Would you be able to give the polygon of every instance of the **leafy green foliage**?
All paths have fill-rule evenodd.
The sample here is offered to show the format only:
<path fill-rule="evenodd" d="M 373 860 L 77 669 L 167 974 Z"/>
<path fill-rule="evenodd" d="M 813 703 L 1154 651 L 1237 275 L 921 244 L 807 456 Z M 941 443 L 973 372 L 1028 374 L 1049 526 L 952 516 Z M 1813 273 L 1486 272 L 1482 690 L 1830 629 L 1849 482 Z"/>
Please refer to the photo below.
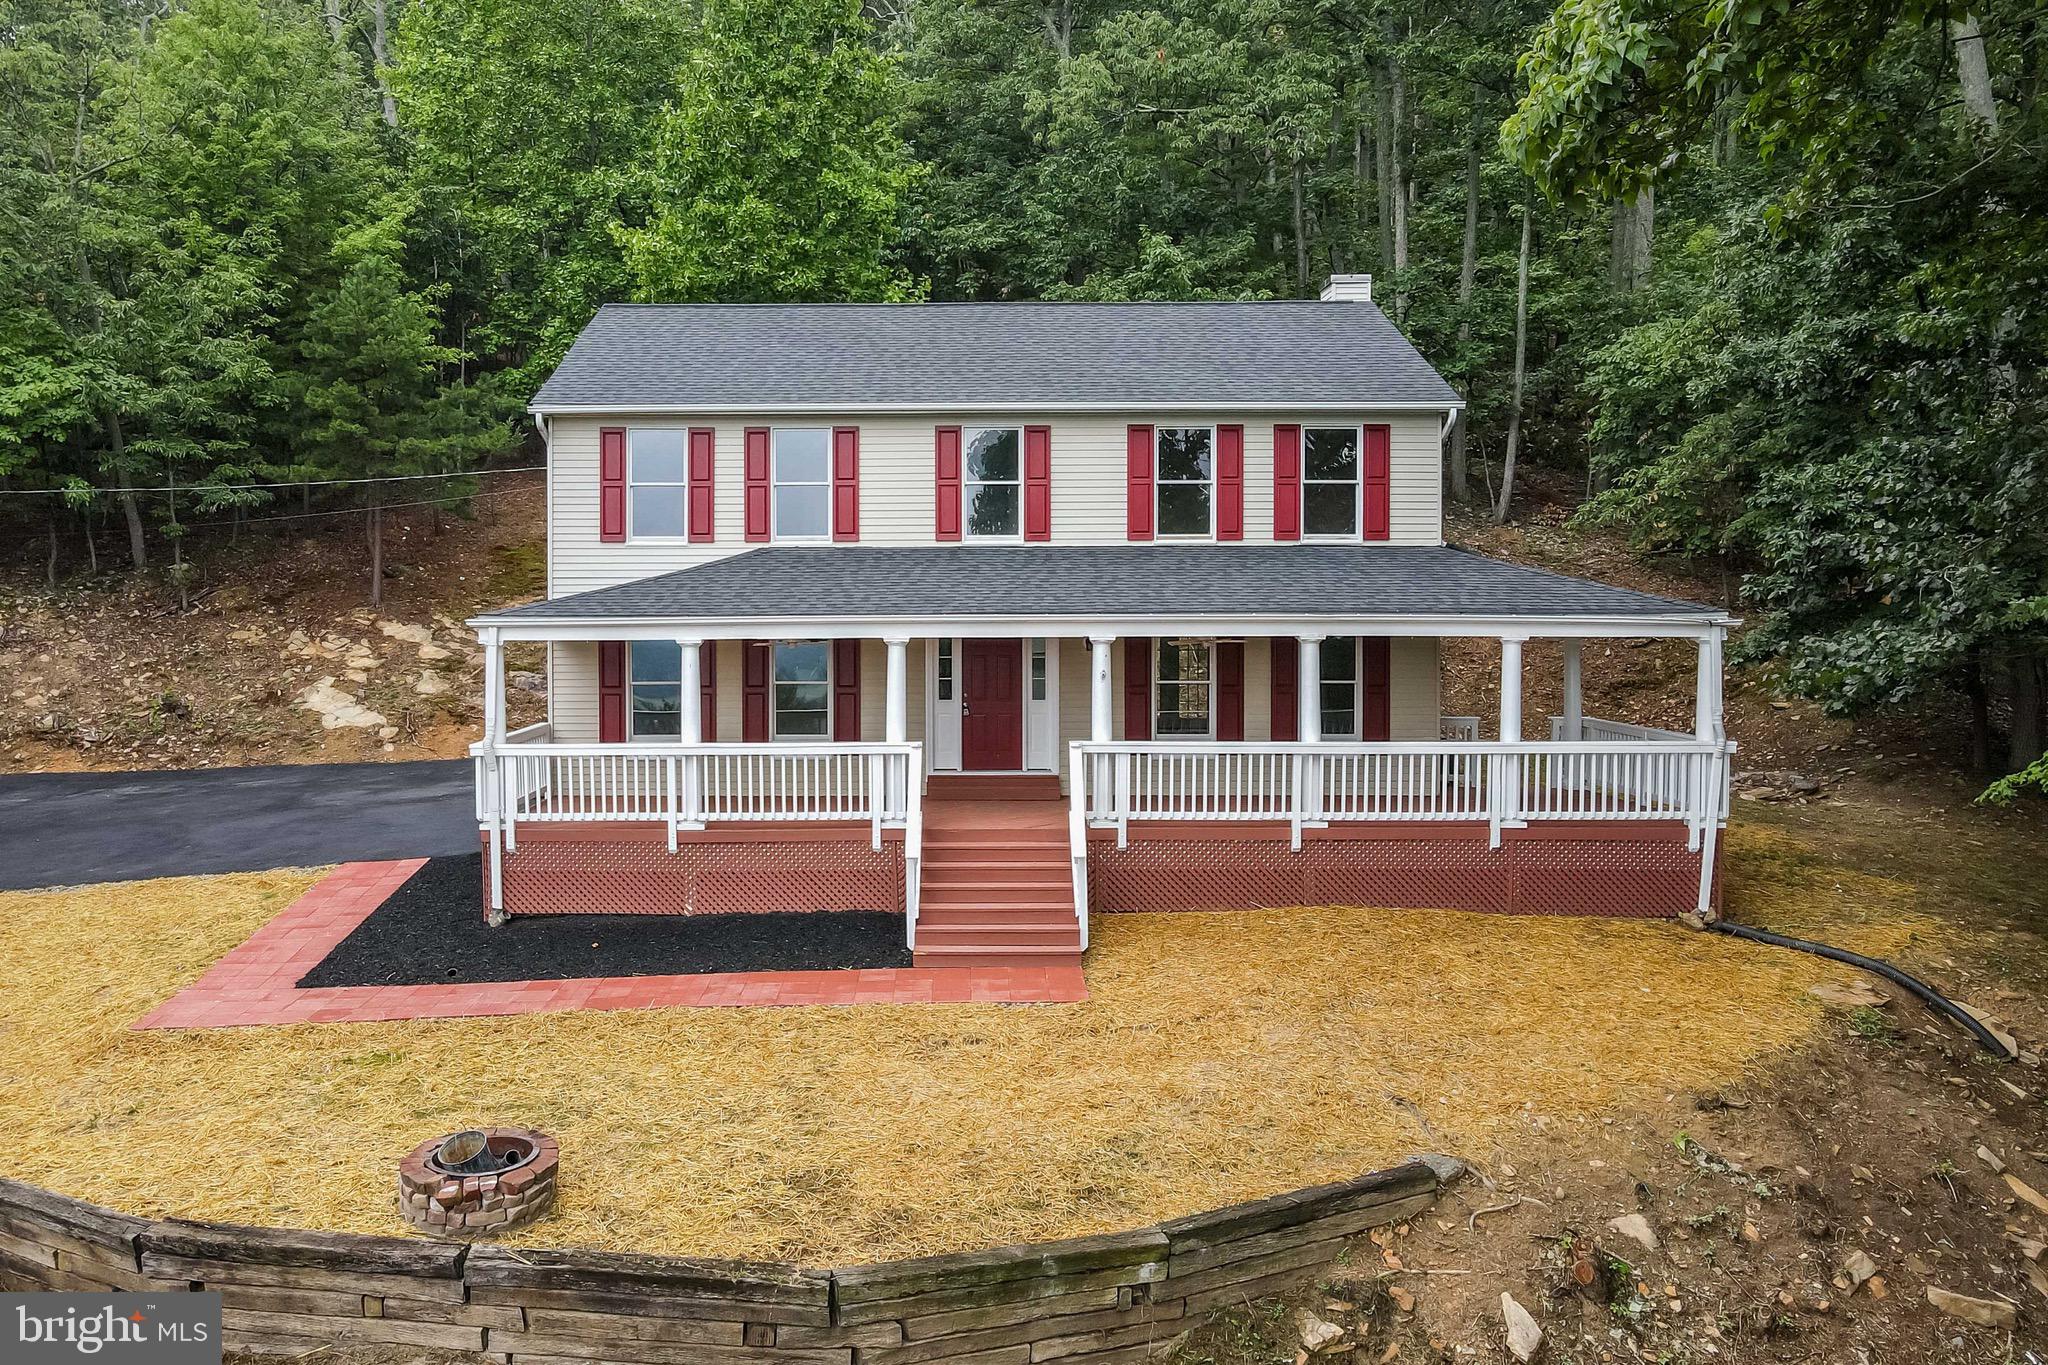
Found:
<path fill-rule="evenodd" d="M 617 230 L 639 299 L 669 301 L 892 300 L 911 296 L 911 282 L 890 258 L 899 234 L 900 203 L 913 182 L 912 168 L 898 128 L 894 64 L 869 46 L 858 0 L 707 0 L 698 41 L 684 64 L 672 101 L 661 118 L 651 161 L 638 177 L 653 208 L 646 226 L 623 225 Z"/>

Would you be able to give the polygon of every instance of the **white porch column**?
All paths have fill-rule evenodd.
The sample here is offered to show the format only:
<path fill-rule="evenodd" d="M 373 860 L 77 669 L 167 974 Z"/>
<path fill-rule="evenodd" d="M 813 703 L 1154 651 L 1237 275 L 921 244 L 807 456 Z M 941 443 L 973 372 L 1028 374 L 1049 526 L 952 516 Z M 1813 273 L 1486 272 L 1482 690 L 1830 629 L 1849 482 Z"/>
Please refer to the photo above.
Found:
<path fill-rule="evenodd" d="M 1523 739 L 1522 670 L 1524 638 L 1503 636 L 1501 642 L 1499 740 L 1505 743 L 1520 743 Z"/>
<path fill-rule="evenodd" d="M 1089 636 L 1091 664 L 1090 740 L 1094 743 L 1107 743 L 1113 739 L 1112 647 L 1116 637 L 1104 636 Z"/>
<path fill-rule="evenodd" d="M 486 916 L 487 923 L 494 927 L 504 924 L 503 865 L 506 835 L 503 813 L 503 785 L 498 747 L 505 736 L 504 659 L 501 637 L 497 628 L 487 628 L 482 635 L 484 650 L 484 715 L 483 760 L 478 778 L 484 785 L 481 802 L 489 837 L 489 900 Z"/>
<path fill-rule="evenodd" d="M 1584 739 L 1582 675 L 1582 642 L 1577 638 L 1563 639 L 1563 672 L 1562 731 L 1560 737 L 1566 741 L 1576 742 Z"/>
<path fill-rule="evenodd" d="M 484 743 L 495 748 L 505 737 L 505 676 L 503 647 L 497 628 L 485 628 L 482 642 L 484 646 Z"/>
<path fill-rule="evenodd" d="M 1723 630 L 1718 627 L 1698 640 L 1696 675 L 1695 733 L 1700 741 L 1713 741 L 1722 737 L 1722 714 L 1721 699 Z"/>
<path fill-rule="evenodd" d="M 1298 739 L 1306 744 L 1320 741 L 1320 644 L 1325 637 L 1321 635 L 1298 635 L 1299 655 L 1297 688 L 1298 696 Z"/>
<path fill-rule="evenodd" d="M 886 686 L 885 741 L 892 744 L 907 743 L 908 691 L 907 637 L 884 638 L 887 652 Z"/>
<path fill-rule="evenodd" d="M 702 743 L 701 640 L 694 638 L 683 638 L 678 640 L 680 651 L 680 739 L 683 744 L 692 745 Z"/>

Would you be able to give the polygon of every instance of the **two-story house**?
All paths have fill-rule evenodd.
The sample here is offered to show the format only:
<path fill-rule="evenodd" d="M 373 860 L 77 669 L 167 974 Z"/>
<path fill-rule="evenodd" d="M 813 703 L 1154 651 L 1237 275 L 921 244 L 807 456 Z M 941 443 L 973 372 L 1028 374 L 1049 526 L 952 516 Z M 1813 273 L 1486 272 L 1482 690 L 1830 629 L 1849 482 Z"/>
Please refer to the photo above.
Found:
<path fill-rule="evenodd" d="M 1338 277 L 1320 302 L 1077 304 L 609 306 L 597 314 L 531 404 L 547 447 L 548 599 L 476 618 L 486 656 L 486 737 L 476 748 L 489 914 L 874 909 L 901 911 L 919 963 L 1068 962 L 1085 948 L 1088 912 L 1342 902 L 1655 916 L 1710 907 L 1729 752 L 1718 718 L 1723 612 L 1487 559 L 1443 544 L 1440 459 L 1461 400 L 1376 307 L 1366 277 Z M 1689 637 L 1699 644 L 1697 733 L 1647 731 L 1581 715 L 1577 641 L 1594 636 Z M 1499 723 L 1441 715 L 1439 641 L 1458 635 L 1500 641 Z M 1533 741 L 1521 716 L 1522 643 L 1539 635 L 1564 639 L 1564 711 Z M 503 648 L 510 641 L 547 642 L 549 721 L 505 733 Z"/>

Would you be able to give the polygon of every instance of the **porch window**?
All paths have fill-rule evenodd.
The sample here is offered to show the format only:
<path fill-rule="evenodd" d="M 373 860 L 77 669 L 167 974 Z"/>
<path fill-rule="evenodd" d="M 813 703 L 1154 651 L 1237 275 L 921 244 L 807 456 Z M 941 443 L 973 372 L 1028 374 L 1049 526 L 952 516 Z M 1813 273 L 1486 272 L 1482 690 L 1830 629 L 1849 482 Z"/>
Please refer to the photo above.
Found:
<path fill-rule="evenodd" d="M 773 536 L 779 540 L 823 540 L 830 535 L 831 464 L 830 460 L 831 430 L 824 428 L 778 428 L 773 431 Z"/>
<path fill-rule="evenodd" d="M 1019 484 L 1021 434 L 1020 428 L 968 428 L 963 434 L 965 453 L 962 488 L 966 539 L 1013 539 L 1019 536 L 1020 497 Z"/>
<path fill-rule="evenodd" d="M 1204 640 L 1160 639 L 1156 650 L 1154 735 L 1159 738 L 1208 737 L 1212 732 L 1211 692 L 1213 675 L 1211 643 Z"/>
<path fill-rule="evenodd" d="M 1329 637 L 1323 641 L 1320 651 L 1320 734 L 1327 739 L 1355 739 L 1359 737 L 1359 643 L 1357 637 Z"/>
<path fill-rule="evenodd" d="M 776 739 L 824 739 L 830 737 L 831 649 L 828 641 L 780 642 L 773 647 L 773 732 Z"/>
<path fill-rule="evenodd" d="M 630 534 L 634 537 L 681 537 L 685 535 L 687 495 L 685 433 L 682 429 L 634 428 L 628 430 L 628 497 Z"/>
<path fill-rule="evenodd" d="M 1208 537 L 1213 534 L 1214 490 L 1214 430 L 1208 427 L 1157 428 L 1155 443 L 1156 523 L 1159 537 Z"/>
<path fill-rule="evenodd" d="M 1030 700 L 1043 701 L 1047 699 L 1047 646 L 1044 638 L 1040 637 L 1031 640 L 1030 671 Z"/>
<path fill-rule="evenodd" d="M 948 636 L 937 641 L 936 672 L 937 699 L 944 701 L 953 700 L 954 683 L 953 640 Z"/>
<path fill-rule="evenodd" d="M 1302 527 L 1305 535 L 1312 538 L 1354 538 L 1358 537 L 1361 477 L 1361 433 L 1358 427 L 1312 428 L 1303 429 Z"/>
<path fill-rule="evenodd" d="M 629 738 L 676 738 L 680 736 L 681 694 L 680 645 L 673 640 L 632 641 L 628 656 L 629 718 Z"/>

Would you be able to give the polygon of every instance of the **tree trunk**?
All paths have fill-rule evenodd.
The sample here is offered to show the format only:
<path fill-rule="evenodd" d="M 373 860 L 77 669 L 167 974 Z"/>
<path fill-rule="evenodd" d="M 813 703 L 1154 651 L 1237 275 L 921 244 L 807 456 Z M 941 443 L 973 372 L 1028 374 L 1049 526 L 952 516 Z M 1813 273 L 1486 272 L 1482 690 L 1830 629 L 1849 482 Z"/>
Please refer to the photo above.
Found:
<path fill-rule="evenodd" d="M 1383 70 L 1376 94 L 1376 112 L 1374 132 L 1375 181 L 1378 201 L 1378 223 L 1380 274 L 1385 275 L 1392 272 L 1393 252 L 1394 189 L 1390 174 L 1392 125 L 1390 87 Z"/>
<path fill-rule="evenodd" d="M 1527 312 L 1532 216 L 1530 207 L 1525 204 L 1522 215 L 1521 235 L 1518 259 L 1515 340 L 1510 414 L 1503 459 L 1502 478 L 1493 519 L 1496 524 L 1504 524 L 1507 520 L 1514 489 L 1515 470 L 1520 437 L 1526 362 Z"/>
<path fill-rule="evenodd" d="M 338 45 L 343 45 L 345 41 L 344 21 L 340 9 L 340 0 L 323 0 L 323 17 L 332 41 Z"/>
<path fill-rule="evenodd" d="M 1409 237 L 1410 197 L 1404 150 L 1406 97 L 1405 80 L 1398 64 L 1390 64 L 1391 109 L 1390 152 L 1394 204 L 1393 243 L 1394 300 L 1396 318 L 1405 319 L 1408 310 L 1407 271 L 1409 263 Z"/>
<path fill-rule="evenodd" d="M 1980 778 L 1993 777 L 1992 752 L 1992 737 L 1988 691 L 1982 652 L 1974 650 L 1964 666 L 1962 679 L 1969 717 L 1969 763 L 1972 774 Z"/>
<path fill-rule="evenodd" d="M 47 542 L 46 575 L 46 586 L 53 591 L 57 586 L 57 570 L 59 559 L 59 538 L 56 515 L 52 513 L 46 520 Z"/>
<path fill-rule="evenodd" d="M 1633 292 L 1647 283 L 1651 272 L 1651 257 L 1654 233 L 1654 189 L 1645 186 L 1636 196 L 1616 201 L 1613 207 L 1610 247 L 1610 282 L 1618 291 Z"/>
<path fill-rule="evenodd" d="M 2012 719 L 2008 749 L 2008 769 L 2017 772 L 2040 758 L 2048 747 L 2048 738 L 2044 738 L 2043 695 L 2040 657 L 2023 649 L 2013 656 L 2009 668 L 2011 679 Z"/>
<path fill-rule="evenodd" d="M 1475 91 L 1471 130 L 1467 149 L 1465 214 L 1460 267 L 1458 301 L 1459 314 L 1458 333 L 1460 363 L 1471 335 L 1471 304 L 1475 288 L 1482 163 L 1483 96 Z M 1462 417 L 1452 431 L 1449 455 L 1450 494 L 1459 503 L 1469 502 L 1471 497 L 1467 448 L 1468 420 Z"/>
<path fill-rule="evenodd" d="M 370 0 L 372 23 L 370 38 L 375 78 L 380 93 L 382 116 L 387 127 L 396 129 L 398 120 L 394 94 L 388 80 L 389 59 L 388 46 L 389 31 L 386 0 Z"/>
<path fill-rule="evenodd" d="M 1949 32 L 1955 50 L 1959 82 L 1966 116 L 1986 135 L 1997 135 L 1999 120 L 1992 89 L 1984 43 L 1979 21 L 1974 14 L 1957 21 L 1950 21 Z"/>
<path fill-rule="evenodd" d="M 1310 286 L 1308 243 L 1305 219 L 1303 176 L 1301 163 L 1298 159 L 1293 162 L 1291 173 L 1292 214 L 1296 264 L 1299 292 L 1306 295 Z"/>
<path fill-rule="evenodd" d="M 381 606 L 382 600 L 383 555 L 381 506 L 373 505 L 370 510 L 368 521 L 368 537 L 370 556 L 370 602 L 372 606 Z"/>

